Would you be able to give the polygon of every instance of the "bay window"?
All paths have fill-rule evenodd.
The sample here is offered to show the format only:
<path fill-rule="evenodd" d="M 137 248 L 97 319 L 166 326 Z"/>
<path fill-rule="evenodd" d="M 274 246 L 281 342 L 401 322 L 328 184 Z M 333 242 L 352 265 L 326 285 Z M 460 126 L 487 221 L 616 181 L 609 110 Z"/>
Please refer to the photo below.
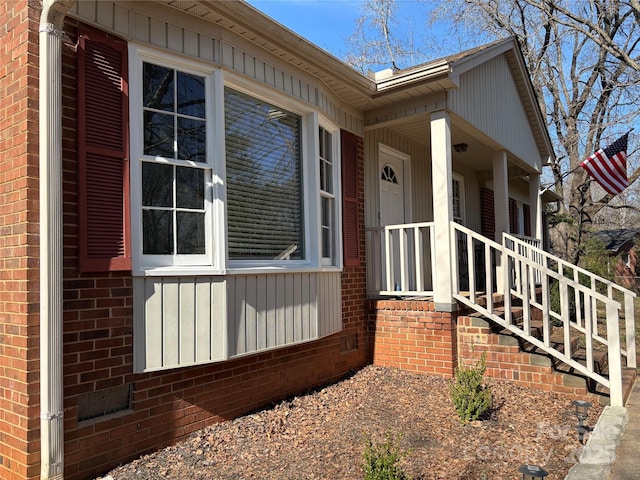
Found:
<path fill-rule="evenodd" d="M 340 131 L 307 107 L 283 95 L 257 87 L 211 66 L 156 52 L 144 47 L 132 46 L 130 50 L 130 105 L 132 232 L 134 271 L 177 276 L 186 272 L 223 273 L 231 269 L 266 268 L 308 268 L 339 267 L 341 262 L 340 161 Z"/>

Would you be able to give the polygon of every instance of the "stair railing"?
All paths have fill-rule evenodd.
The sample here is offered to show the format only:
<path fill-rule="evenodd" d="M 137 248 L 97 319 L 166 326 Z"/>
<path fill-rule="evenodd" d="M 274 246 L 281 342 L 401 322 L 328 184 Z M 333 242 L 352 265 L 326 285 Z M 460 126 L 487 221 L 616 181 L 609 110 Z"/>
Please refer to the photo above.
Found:
<path fill-rule="evenodd" d="M 564 276 L 589 287 L 594 291 L 606 292 L 607 298 L 616 299 L 624 306 L 624 326 L 625 348 L 620 351 L 626 359 L 626 367 L 636 368 L 635 313 L 634 305 L 636 294 L 632 291 L 580 267 L 576 266 L 549 253 L 519 237 L 504 233 L 503 238 L 503 244 L 513 250 L 517 249 L 521 254 L 551 269 Z M 575 321 L 579 328 L 586 328 L 586 320 L 583 309 L 577 307 Z M 587 299 L 581 298 L 581 290 L 575 290 L 573 301 L 575 305 L 585 304 Z M 604 341 L 595 330 L 594 335 L 599 336 L 598 341 Z"/>
<path fill-rule="evenodd" d="M 614 292 L 620 292 L 625 300 L 625 322 L 633 323 L 633 293 L 580 269 L 577 276 L 569 275 L 575 267 L 529 244 L 509 235 L 504 243 L 510 243 L 515 249 L 493 241 L 467 228 L 452 222 L 452 258 L 458 258 L 464 248 L 466 256 L 475 260 L 466 263 L 467 275 L 459 275 L 460 262 L 452 262 L 454 282 L 461 278 L 468 278 L 468 291 L 461 292 L 458 284 L 454 285 L 455 299 L 479 312 L 533 345 L 609 389 L 612 405 L 622 405 L 622 375 L 621 354 L 626 354 L 628 366 L 635 366 L 635 331 L 629 331 L 629 323 L 626 323 L 627 349 L 622 351 L 620 344 L 619 314 L 622 306 L 614 297 Z M 583 363 L 573 358 L 571 334 L 575 331 L 582 335 L 587 356 Z M 594 347 L 606 349 L 609 369 L 608 379 L 595 369 Z M 541 317 L 542 330 L 541 339 L 532 334 L 532 313 Z M 558 344 L 552 343 L 552 323 L 562 327 L 562 341 Z M 631 309 L 626 302 L 630 293 Z M 606 331 L 605 336 L 601 336 L 600 327 Z M 599 321 L 603 316 L 604 326 Z M 504 304 L 503 310 L 497 306 Z"/>

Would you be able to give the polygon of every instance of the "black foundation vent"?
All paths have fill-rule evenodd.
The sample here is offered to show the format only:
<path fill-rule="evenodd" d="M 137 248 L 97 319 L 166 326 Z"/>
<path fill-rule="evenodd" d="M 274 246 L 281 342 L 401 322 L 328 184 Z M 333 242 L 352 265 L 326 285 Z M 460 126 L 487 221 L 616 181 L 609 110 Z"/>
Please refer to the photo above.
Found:
<path fill-rule="evenodd" d="M 109 417 L 114 414 L 132 409 L 133 399 L 133 385 L 124 385 L 122 386 L 102 390 L 81 395 L 78 400 L 78 422 L 90 420 L 99 419 L 103 417 Z"/>

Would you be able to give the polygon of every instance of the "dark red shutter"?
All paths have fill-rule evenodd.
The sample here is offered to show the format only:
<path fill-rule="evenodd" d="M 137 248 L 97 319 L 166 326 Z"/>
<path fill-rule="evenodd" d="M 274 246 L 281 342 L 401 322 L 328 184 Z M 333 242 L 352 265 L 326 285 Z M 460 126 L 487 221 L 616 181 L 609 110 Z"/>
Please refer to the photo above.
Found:
<path fill-rule="evenodd" d="M 495 238 L 495 221 L 494 198 L 494 194 L 492 190 L 487 188 L 480 188 L 480 195 L 481 233 L 492 240 Z"/>
<path fill-rule="evenodd" d="M 526 204 L 523 204 L 523 213 L 524 231 L 524 235 L 527 236 L 531 237 L 531 217 L 530 206 Z"/>
<path fill-rule="evenodd" d="M 85 31 L 80 33 L 78 56 L 78 116 L 80 251 L 80 271 L 114 271 L 131 269 L 129 225 L 129 188 L 127 44 L 94 31 Z"/>
<path fill-rule="evenodd" d="M 515 199 L 509 198 L 509 215 L 510 229 L 510 233 L 518 234 L 519 232 L 518 228 L 518 224 L 517 203 Z"/>
<path fill-rule="evenodd" d="M 357 137 L 351 133 L 346 131 L 341 131 L 342 179 L 343 231 L 343 244 L 344 266 L 360 266 L 360 260 L 359 227 L 358 208 L 357 163 L 358 144 Z"/>

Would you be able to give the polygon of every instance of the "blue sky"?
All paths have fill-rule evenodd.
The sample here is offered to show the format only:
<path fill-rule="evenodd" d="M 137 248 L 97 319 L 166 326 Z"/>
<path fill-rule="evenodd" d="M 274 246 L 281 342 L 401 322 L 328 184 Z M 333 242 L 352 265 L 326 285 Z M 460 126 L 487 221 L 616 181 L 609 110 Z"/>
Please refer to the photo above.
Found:
<path fill-rule="evenodd" d="M 337 57 L 343 59 L 349 50 L 346 40 L 354 34 L 356 21 L 362 14 L 363 0 L 246 0 L 252 5 L 285 26 Z M 427 55 L 425 57 L 408 60 L 402 66 L 406 67 L 430 59 L 437 58 L 446 53 L 452 53 L 452 49 L 448 52 L 443 49 L 448 48 L 443 40 L 448 37 L 444 32 L 444 27 L 435 28 L 427 25 L 428 11 L 439 3 L 435 1 L 423 0 L 397 0 L 397 24 L 393 25 L 396 36 L 408 38 L 411 31 L 415 44 Z"/>
<path fill-rule="evenodd" d="M 363 3 L 359 0 L 248 0 L 249 3 L 277 21 L 295 32 L 336 56 L 342 58 L 346 52 L 345 42 L 347 38 L 351 36 L 355 28 L 356 19 L 361 15 L 360 5 Z"/>

